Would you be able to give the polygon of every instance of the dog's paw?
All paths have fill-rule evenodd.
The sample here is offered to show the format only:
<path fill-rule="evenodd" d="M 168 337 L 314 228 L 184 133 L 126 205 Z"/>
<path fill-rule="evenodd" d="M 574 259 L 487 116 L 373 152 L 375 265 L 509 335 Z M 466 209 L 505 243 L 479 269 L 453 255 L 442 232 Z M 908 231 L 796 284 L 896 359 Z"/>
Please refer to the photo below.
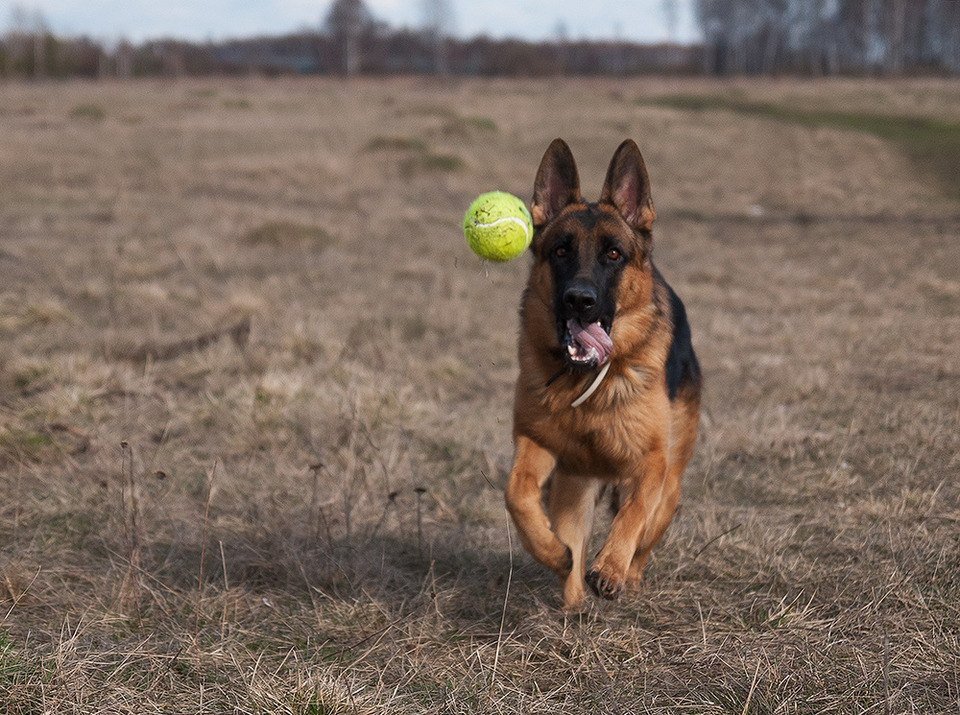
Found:
<path fill-rule="evenodd" d="M 586 575 L 584 579 L 596 596 L 609 600 L 616 600 L 620 595 L 623 589 L 623 581 L 622 579 L 603 574 L 594 567 Z"/>

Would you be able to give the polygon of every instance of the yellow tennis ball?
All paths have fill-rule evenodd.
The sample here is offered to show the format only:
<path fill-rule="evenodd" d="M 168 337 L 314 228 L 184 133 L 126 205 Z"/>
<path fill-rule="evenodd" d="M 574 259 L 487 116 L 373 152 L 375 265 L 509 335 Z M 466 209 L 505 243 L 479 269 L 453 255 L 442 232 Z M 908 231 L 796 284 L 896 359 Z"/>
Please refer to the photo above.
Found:
<path fill-rule="evenodd" d="M 528 210 L 522 200 L 506 192 L 494 191 L 482 194 L 474 200 L 466 212 L 463 223 L 464 234 L 469 247 L 481 258 L 501 262 L 507 261 L 517 257 L 529 246 L 533 233 L 532 221 Z"/>

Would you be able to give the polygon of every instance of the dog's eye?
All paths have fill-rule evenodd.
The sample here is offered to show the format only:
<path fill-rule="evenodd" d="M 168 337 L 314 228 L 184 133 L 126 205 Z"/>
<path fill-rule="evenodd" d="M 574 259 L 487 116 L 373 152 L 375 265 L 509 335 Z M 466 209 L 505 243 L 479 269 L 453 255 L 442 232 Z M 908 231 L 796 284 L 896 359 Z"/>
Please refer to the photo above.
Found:
<path fill-rule="evenodd" d="M 607 259 L 613 262 L 617 262 L 622 258 L 622 254 L 620 250 L 616 248 L 612 248 L 607 251 L 606 255 Z"/>
<path fill-rule="evenodd" d="M 569 252 L 568 248 L 565 246 L 558 246 L 554 251 L 555 255 L 559 258 L 563 258 L 567 256 Z"/>

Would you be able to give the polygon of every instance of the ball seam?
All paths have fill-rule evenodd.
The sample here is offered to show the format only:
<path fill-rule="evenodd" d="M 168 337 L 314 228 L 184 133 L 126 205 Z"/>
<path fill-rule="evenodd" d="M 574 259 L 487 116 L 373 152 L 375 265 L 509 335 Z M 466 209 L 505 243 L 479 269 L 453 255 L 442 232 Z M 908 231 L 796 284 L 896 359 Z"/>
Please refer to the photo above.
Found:
<path fill-rule="evenodd" d="M 507 221 L 519 224 L 524 231 L 525 238 L 529 241 L 530 232 L 526 222 L 519 218 L 513 217 L 503 217 L 489 223 L 480 223 L 471 218 L 470 221 L 471 225 L 475 228 L 481 229 L 494 227 L 503 222 Z"/>

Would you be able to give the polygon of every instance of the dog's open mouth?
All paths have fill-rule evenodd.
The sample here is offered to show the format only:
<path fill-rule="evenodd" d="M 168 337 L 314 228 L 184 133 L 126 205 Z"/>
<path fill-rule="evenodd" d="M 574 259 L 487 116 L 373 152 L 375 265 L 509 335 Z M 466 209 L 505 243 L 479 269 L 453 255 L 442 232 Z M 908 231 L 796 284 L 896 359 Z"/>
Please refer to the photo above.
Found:
<path fill-rule="evenodd" d="M 584 325 L 579 319 L 573 318 L 566 321 L 566 329 L 562 341 L 567 353 L 568 360 L 574 367 L 596 367 L 605 363 L 613 349 L 613 342 L 609 334 L 609 325 L 605 325 L 603 321 L 598 321 Z"/>

